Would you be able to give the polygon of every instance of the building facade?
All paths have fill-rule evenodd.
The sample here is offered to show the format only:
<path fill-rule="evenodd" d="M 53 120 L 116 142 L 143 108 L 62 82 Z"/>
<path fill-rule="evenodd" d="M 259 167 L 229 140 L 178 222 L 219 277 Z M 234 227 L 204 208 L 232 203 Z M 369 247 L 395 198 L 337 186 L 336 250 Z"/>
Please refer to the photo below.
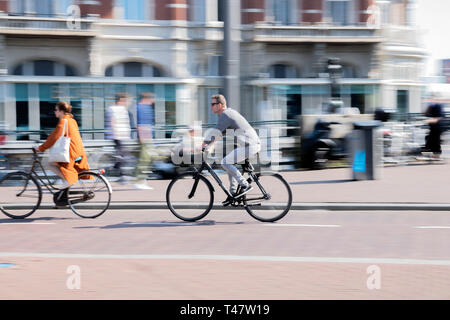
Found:
<path fill-rule="evenodd" d="M 443 59 L 441 60 L 440 61 L 440 75 L 445 78 L 445 83 L 450 83 L 450 59 Z"/>
<path fill-rule="evenodd" d="M 72 104 L 81 129 L 104 129 L 104 109 L 112 104 L 115 92 L 127 92 L 135 98 L 140 92 L 149 91 L 156 93 L 155 116 L 157 126 L 192 124 L 195 120 L 213 124 L 216 120 L 209 107 L 210 95 L 222 92 L 224 75 L 224 7 L 228 1 L 218 0 L 35 0 L 0 0 L 0 121 L 6 122 L 12 130 L 44 130 L 55 126 L 52 110 L 56 101 L 65 100 Z M 233 40 L 239 43 L 239 64 L 240 106 L 235 106 L 250 120 L 293 120 L 302 114 L 319 114 L 325 112 L 330 95 L 330 81 L 327 70 L 327 62 L 330 57 L 339 58 L 341 66 L 340 93 L 344 106 L 358 108 L 361 113 L 372 113 L 376 107 L 389 107 L 404 112 L 421 112 L 421 87 L 420 78 L 425 53 L 421 46 L 412 19 L 415 3 L 410 0 L 377 1 L 373 0 L 228 0 L 240 2 L 239 23 L 234 26 Z M 156 137 L 165 137 L 162 130 Z M 101 133 L 89 137 L 101 138 Z"/>

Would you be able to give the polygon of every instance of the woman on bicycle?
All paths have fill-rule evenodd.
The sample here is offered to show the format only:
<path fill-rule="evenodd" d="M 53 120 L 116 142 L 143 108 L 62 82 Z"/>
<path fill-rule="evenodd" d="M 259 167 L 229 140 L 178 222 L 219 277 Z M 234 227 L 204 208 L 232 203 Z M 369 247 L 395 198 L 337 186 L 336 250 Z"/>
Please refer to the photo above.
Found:
<path fill-rule="evenodd" d="M 67 204 L 67 189 L 73 184 L 78 181 L 78 172 L 89 170 L 89 166 L 79 130 L 78 125 L 71 112 L 73 107 L 66 102 L 61 101 L 56 104 L 54 112 L 59 121 L 56 127 L 51 134 L 43 144 L 35 148 L 36 151 L 43 152 L 53 146 L 54 143 L 61 137 L 64 128 L 65 120 L 67 120 L 68 128 L 68 136 L 71 140 L 69 149 L 70 155 L 70 162 L 66 163 L 61 163 L 49 162 L 47 166 L 63 180 L 61 190 L 57 195 L 55 199 L 56 204 Z"/>

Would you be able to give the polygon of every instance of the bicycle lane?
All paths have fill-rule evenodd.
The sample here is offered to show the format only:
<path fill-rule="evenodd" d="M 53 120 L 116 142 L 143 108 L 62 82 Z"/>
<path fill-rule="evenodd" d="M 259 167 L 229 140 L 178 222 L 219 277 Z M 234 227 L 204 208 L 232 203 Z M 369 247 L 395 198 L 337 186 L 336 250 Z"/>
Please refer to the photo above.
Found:
<path fill-rule="evenodd" d="M 0 270 L 6 288 L 1 295 L 7 299 L 20 294 L 41 297 L 86 298 L 219 299 L 248 299 L 371 298 L 444 298 L 449 291 L 449 272 L 444 244 L 448 242 L 449 230 L 417 229 L 413 227 L 449 223 L 440 212 L 431 216 L 418 213 L 404 214 L 380 213 L 376 215 L 358 214 L 337 215 L 321 212 L 288 216 L 276 225 L 256 222 L 242 212 L 216 212 L 197 224 L 184 224 L 162 212 L 119 212 L 93 220 L 66 218 L 73 213 L 68 210 L 61 213 L 60 219 L 52 219 L 55 225 L 5 226 L 0 237 L 0 262 L 15 265 Z M 67 270 L 72 266 L 78 266 L 81 273 L 81 289 L 73 289 L 76 281 L 67 287 L 67 282 L 77 269 Z M 378 282 L 370 282 L 375 288 L 369 289 L 367 282 L 376 272 L 367 269 L 372 266 L 378 267 L 381 275 L 381 289 L 376 288 Z M 405 224 L 405 216 L 415 218 Z M 41 218 L 46 219 L 47 212 L 41 212 Z M 22 227 L 22 234 L 18 233 L 18 227 Z"/>

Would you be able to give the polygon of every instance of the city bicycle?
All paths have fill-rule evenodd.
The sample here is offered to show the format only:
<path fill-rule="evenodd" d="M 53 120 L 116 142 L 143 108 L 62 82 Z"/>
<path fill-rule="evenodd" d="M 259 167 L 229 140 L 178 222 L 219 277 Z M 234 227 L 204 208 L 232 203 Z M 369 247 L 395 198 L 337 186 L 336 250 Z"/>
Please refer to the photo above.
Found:
<path fill-rule="evenodd" d="M 58 207 L 57 198 L 61 189 L 55 186 L 55 181 L 51 181 L 40 161 L 37 152 L 32 147 L 33 153 L 33 161 L 29 171 L 18 171 L 10 172 L 0 179 L 0 192 L 1 196 L 0 209 L 7 216 L 14 219 L 24 219 L 34 213 L 40 206 L 44 193 L 41 186 L 43 186 L 49 191 Z M 95 218 L 101 215 L 108 209 L 111 199 L 112 189 L 107 179 L 103 176 L 104 170 L 100 169 L 96 172 L 93 170 L 80 172 L 78 175 L 78 181 L 69 187 L 67 204 L 63 203 L 63 207 L 69 207 L 77 215 L 83 218 Z M 43 175 L 41 178 L 36 171 L 36 168 L 41 168 Z"/>
<path fill-rule="evenodd" d="M 231 207 L 242 207 L 254 218 L 263 222 L 274 222 L 282 218 L 289 212 L 292 202 L 292 192 L 290 186 L 283 177 L 279 173 L 271 172 L 264 172 L 256 173 L 252 164 L 246 159 L 242 165 L 243 174 L 248 176 L 247 181 L 253 185 L 253 189 L 241 197 L 234 197 L 224 185 L 219 177 L 214 171 L 211 166 L 206 160 L 206 154 L 202 151 L 202 164 L 199 170 L 193 165 L 191 170 L 175 177 L 169 184 L 166 193 L 166 198 L 167 204 L 171 212 L 178 218 L 182 220 L 192 222 L 204 218 L 210 211 L 214 204 L 214 194 L 215 190 L 211 182 L 202 172 L 205 170 L 210 174 L 219 185 L 226 195 L 232 198 Z M 239 194 L 241 187 L 239 186 L 237 192 Z"/>

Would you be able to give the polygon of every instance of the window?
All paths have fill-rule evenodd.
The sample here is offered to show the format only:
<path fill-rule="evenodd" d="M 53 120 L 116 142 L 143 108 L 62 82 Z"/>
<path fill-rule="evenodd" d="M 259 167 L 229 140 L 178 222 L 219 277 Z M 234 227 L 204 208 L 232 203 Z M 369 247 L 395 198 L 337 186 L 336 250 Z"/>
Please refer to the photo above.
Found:
<path fill-rule="evenodd" d="M 55 6 L 55 13 L 64 14 L 62 15 L 67 15 L 67 11 L 68 7 L 72 5 L 72 0 L 57 0 Z"/>
<path fill-rule="evenodd" d="M 145 64 L 140 62 L 125 62 L 106 67 L 105 76 L 108 77 L 162 77 L 162 73 L 159 68 L 156 67 L 149 64 Z"/>
<path fill-rule="evenodd" d="M 351 103 L 351 107 L 359 109 L 361 115 L 365 113 L 365 94 L 357 93 L 352 93 L 350 97 Z"/>
<path fill-rule="evenodd" d="M 290 0 L 275 0 L 277 1 L 273 1 L 273 13 L 274 19 L 276 22 L 280 22 L 282 24 L 286 25 L 290 23 L 290 19 L 289 18 L 291 9 L 290 6 Z"/>
<path fill-rule="evenodd" d="M 50 132 L 57 126 L 58 120 L 54 114 L 55 105 L 59 99 L 55 96 L 55 92 L 54 88 L 56 88 L 57 84 L 39 84 L 39 99 L 40 121 L 40 129 Z M 46 139 L 48 135 L 46 134 L 41 134 L 41 139 Z"/>
<path fill-rule="evenodd" d="M 15 88 L 16 110 L 16 126 L 18 130 L 29 130 L 29 120 L 28 97 L 28 84 L 15 84 Z M 18 136 L 18 140 L 28 139 L 28 136 L 26 135 L 22 136 Z"/>
<path fill-rule="evenodd" d="M 32 61 L 25 62 L 13 68 L 13 75 L 20 75 L 43 76 L 76 76 L 76 70 L 70 66 L 57 62 L 49 60 L 36 60 Z"/>
<path fill-rule="evenodd" d="M 275 64 L 271 66 L 270 65 L 269 71 L 270 77 L 273 78 L 296 78 L 297 76 L 297 71 L 295 67 L 286 65 L 284 64 Z"/>
<path fill-rule="evenodd" d="M 118 3 L 119 8 L 120 8 L 123 13 L 123 18 L 127 20 L 143 20 L 145 19 L 144 15 L 145 9 L 145 1 L 143 0 L 132 0 L 134 1 L 126 0 L 119 0 Z"/>
<path fill-rule="evenodd" d="M 333 24 L 344 25 L 348 25 L 350 21 L 349 20 L 349 1 L 347 0 L 329 0 L 328 3 L 328 10 L 330 19 Z"/>
<path fill-rule="evenodd" d="M 221 69 L 222 63 L 221 65 L 222 60 L 222 56 L 214 55 L 212 55 L 208 57 L 208 76 L 219 76 L 222 74 Z"/>
<path fill-rule="evenodd" d="M 142 75 L 142 64 L 138 62 L 128 62 L 124 63 L 124 76 L 127 77 L 141 77 Z"/>
<path fill-rule="evenodd" d="M 74 76 L 76 75 L 74 69 L 71 67 L 67 65 L 65 65 L 65 75 L 68 76 Z"/>
<path fill-rule="evenodd" d="M 39 60 L 34 62 L 34 75 L 41 76 L 50 76 L 54 75 L 55 71 L 54 70 L 54 63 L 53 61 L 43 60 Z"/>
<path fill-rule="evenodd" d="M 342 65 L 341 72 L 341 77 L 344 78 L 355 78 L 359 77 L 357 75 L 356 68 L 350 65 Z"/>
<path fill-rule="evenodd" d="M 191 7 L 191 12 L 192 20 L 196 22 L 206 22 L 206 0 L 191 0 L 192 8 Z"/>
<path fill-rule="evenodd" d="M 397 109 L 400 115 L 404 115 L 408 113 L 409 112 L 408 99 L 408 90 L 397 90 Z"/>
<path fill-rule="evenodd" d="M 19 14 L 23 14 L 27 11 L 26 4 L 26 0 L 16 0 L 15 10 L 15 13 Z"/>
<path fill-rule="evenodd" d="M 54 15 L 53 1 L 51 0 L 41 0 L 39 1 L 35 1 L 35 12 L 36 12 L 38 16 L 50 16 Z"/>
<path fill-rule="evenodd" d="M 220 21 L 224 21 L 224 17 L 225 3 L 226 0 L 218 0 L 217 13 L 217 20 Z"/>
<path fill-rule="evenodd" d="M 39 16 L 51 16 L 55 14 L 55 9 L 53 0 L 27 1 L 29 0 L 16 0 L 13 9 L 14 13 L 22 15 L 26 13 L 33 13 Z"/>
<path fill-rule="evenodd" d="M 23 66 L 22 64 L 17 66 L 13 69 L 13 75 L 23 75 Z"/>
<path fill-rule="evenodd" d="M 105 75 L 107 77 L 112 77 L 113 75 L 113 66 L 110 66 L 106 68 Z"/>

